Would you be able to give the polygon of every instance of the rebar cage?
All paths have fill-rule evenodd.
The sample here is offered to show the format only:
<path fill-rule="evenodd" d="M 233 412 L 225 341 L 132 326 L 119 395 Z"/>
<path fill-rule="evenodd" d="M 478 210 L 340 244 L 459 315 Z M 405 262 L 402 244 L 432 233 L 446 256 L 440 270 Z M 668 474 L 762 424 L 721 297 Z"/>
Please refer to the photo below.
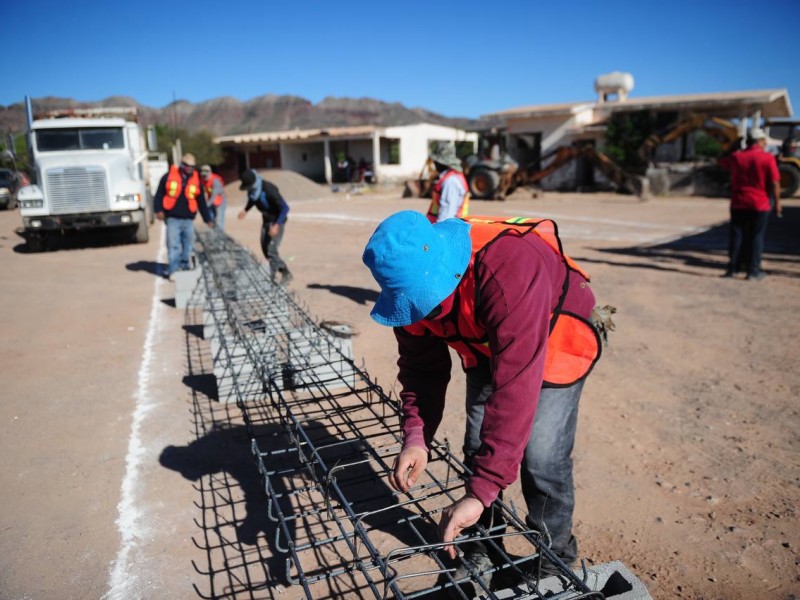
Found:
<path fill-rule="evenodd" d="M 346 325 L 315 322 L 294 295 L 272 281 L 268 267 L 222 232 L 211 230 L 197 235 L 199 277 L 193 297 L 202 309 L 203 339 L 209 341 L 219 403 L 234 403 L 240 409 L 263 488 L 263 509 L 275 528 L 270 550 L 285 557 L 284 585 L 301 589 L 306 598 L 340 597 L 383 598 L 604 598 L 604 593 L 591 589 L 585 566 L 580 578 L 549 549 L 547 532 L 531 529 L 511 504 L 495 503 L 506 524 L 490 529 L 479 527 L 454 541 L 458 556 L 454 562 L 444 552 L 436 530 L 441 511 L 461 496 L 469 471 L 446 444 L 434 440 L 425 474 L 406 494 L 392 490 L 386 478 L 401 447 L 400 408 L 397 400 L 386 394 L 353 359 Z M 498 558 L 487 572 L 479 573 L 463 557 L 462 546 L 480 537 Z M 556 568 L 545 578 L 538 569 L 544 559 Z M 455 579 L 458 566 L 467 576 Z M 486 584 L 490 572 L 493 585 Z"/>

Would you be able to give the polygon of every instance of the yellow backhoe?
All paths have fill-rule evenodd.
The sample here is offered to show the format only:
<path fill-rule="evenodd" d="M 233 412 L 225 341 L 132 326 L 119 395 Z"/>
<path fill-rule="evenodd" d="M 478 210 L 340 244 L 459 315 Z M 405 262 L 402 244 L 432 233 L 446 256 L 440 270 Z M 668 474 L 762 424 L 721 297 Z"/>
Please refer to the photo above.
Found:
<path fill-rule="evenodd" d="M 650 135 L 638 149 L 638 157 L 649 164 L 653 153 L 658 145 L 675 140 L 691 132 L 701 130 L 721 144 L 722 151 L 729 150 L 733 144 L 741 144 L 741 138 L 739 128 L 731 122 L 721 118 L 700 114 L 694 114 L 664 131 Z M 800 159 L 797 155 L 797 147 L 792 145 L 791 141 L 798 132 L 799 121 L 776 120 L 766 122 L 766 128 L 788 125 L 795 128 L 788 134 L 790 143 L 784 143 L 781 151 L 776 153 L 776 158 L 780 175 L 781 197 L 792 197 L 800 188 Z M 782 136 L 781 141 L 785 141 Z"/>

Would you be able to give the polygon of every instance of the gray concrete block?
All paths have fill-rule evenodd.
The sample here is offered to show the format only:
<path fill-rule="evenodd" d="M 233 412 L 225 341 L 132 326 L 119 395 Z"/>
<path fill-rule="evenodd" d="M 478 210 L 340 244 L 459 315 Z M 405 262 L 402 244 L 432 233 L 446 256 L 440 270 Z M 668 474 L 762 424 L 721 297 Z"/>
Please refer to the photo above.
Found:
<path fill-rule="evenodd" d="M 195 269 L 184 271 L 176 271 L 173 275 L 175 282 L 175 298 L 176 308 L 186 308 L 191 300 L 201 274 L 201 269 L 195 267 Z M 202 303 L 202 298 L 198 297 L 197 301 Z"/>
<path fill-rule="evenodd" d="M 646 587 L 621 561 L 612 561 L 587 568 L 586 586 L 593 592 L 601 592 L 606 600 L 653 600 Z M 539 581 L 535 592 L 525 585 L 496 591 L 495 595 L 501 600 L 520 599 L 529 599 L 545 597 L 556 597 L 560 600 L 570 600 L 584 597 L 579 592 L 565 588 L 561 580 L 555 576 L 550 576 Z M 581 570 L 574 570 L 580 579 L 584 576 Z M 474 600 L 484 599 L 483 594 L 479 594 Z"/>

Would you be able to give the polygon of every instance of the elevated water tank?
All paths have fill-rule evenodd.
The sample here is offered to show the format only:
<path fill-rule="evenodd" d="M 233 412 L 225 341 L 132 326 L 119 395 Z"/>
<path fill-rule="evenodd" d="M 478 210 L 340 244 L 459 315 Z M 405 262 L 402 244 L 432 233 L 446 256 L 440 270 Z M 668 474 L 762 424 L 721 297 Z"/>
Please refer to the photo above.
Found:
<path fill-rule="evenodd" d="M 616 101 L 623 101 L 627 99 L 628 95 L 634 86 L 634 81 L 633 76 L 629 73 L 616 71 L 598 76 L 595 80 L 595 89 L 598 94 L 598 101 L 602 103 L 613 100 L 612 96 L 616 96 Z"/>

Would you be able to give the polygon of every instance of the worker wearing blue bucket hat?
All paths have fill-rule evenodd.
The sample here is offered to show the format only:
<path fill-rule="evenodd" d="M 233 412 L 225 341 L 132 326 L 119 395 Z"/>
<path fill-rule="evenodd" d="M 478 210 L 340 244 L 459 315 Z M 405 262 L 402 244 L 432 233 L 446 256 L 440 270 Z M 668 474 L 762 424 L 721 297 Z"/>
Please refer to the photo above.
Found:
<path fill-rule="evenodd" d="M 465 463 L 471 470 L 463 497 L 444 510 L 438 529 L 443 542 L 452 542 L 465 529 L 478 523 L 496 529 L 499 513 L 491 508 L 504 489 L 520 477 L 528 511 L 528 524 L 551 534 L 551 549 L 568 565 L 577 559 L 577 545 L 571 531 L 574 496 L 571 455 L 575 434 L 578 403 L 584 381 L 600 354 L 600 339 L 592 320 L 595 299 L 586 275 L 562 250 L 553 221 L 521 218 L 500 220 L 484 217 L 456 218 L 431 224 L 420 212 L 402 211 L 383 220 L 371 237 L 361 257 L 382 290 L 370 314 L 376 322 L 394 328 L 400 354 L 398 362 L 403 412 L 403 447 L 388 478 L 392 487 L 407 493 L 424 472 L 434 434 L 442 418 L 451 365 L 449 346 L 457 351 L 467 376 L 466 404 Z M 492 569 L 503 542 L 461 544 L 465 556 L 455 577 Z M 444 549 L 455 559 L 455 548 L 448 544 Z M 491 573 L 481 577 L 488 585 Z"/>
<path fill-rule="evenodd" d="M 438 223 L 434 229 L 425 218 L 413 211 L 404 211 L 389 218 L 374 234 L 364 253 L 364 260 L 371 270 L 382 290 L 371 313 L 372 319 L 383 325 L 395 327 L 410 325 L 422 319 L 455 290 L 468 265 L 471 256 L 470 225 L 462 220 L 452 219 Z"/>

